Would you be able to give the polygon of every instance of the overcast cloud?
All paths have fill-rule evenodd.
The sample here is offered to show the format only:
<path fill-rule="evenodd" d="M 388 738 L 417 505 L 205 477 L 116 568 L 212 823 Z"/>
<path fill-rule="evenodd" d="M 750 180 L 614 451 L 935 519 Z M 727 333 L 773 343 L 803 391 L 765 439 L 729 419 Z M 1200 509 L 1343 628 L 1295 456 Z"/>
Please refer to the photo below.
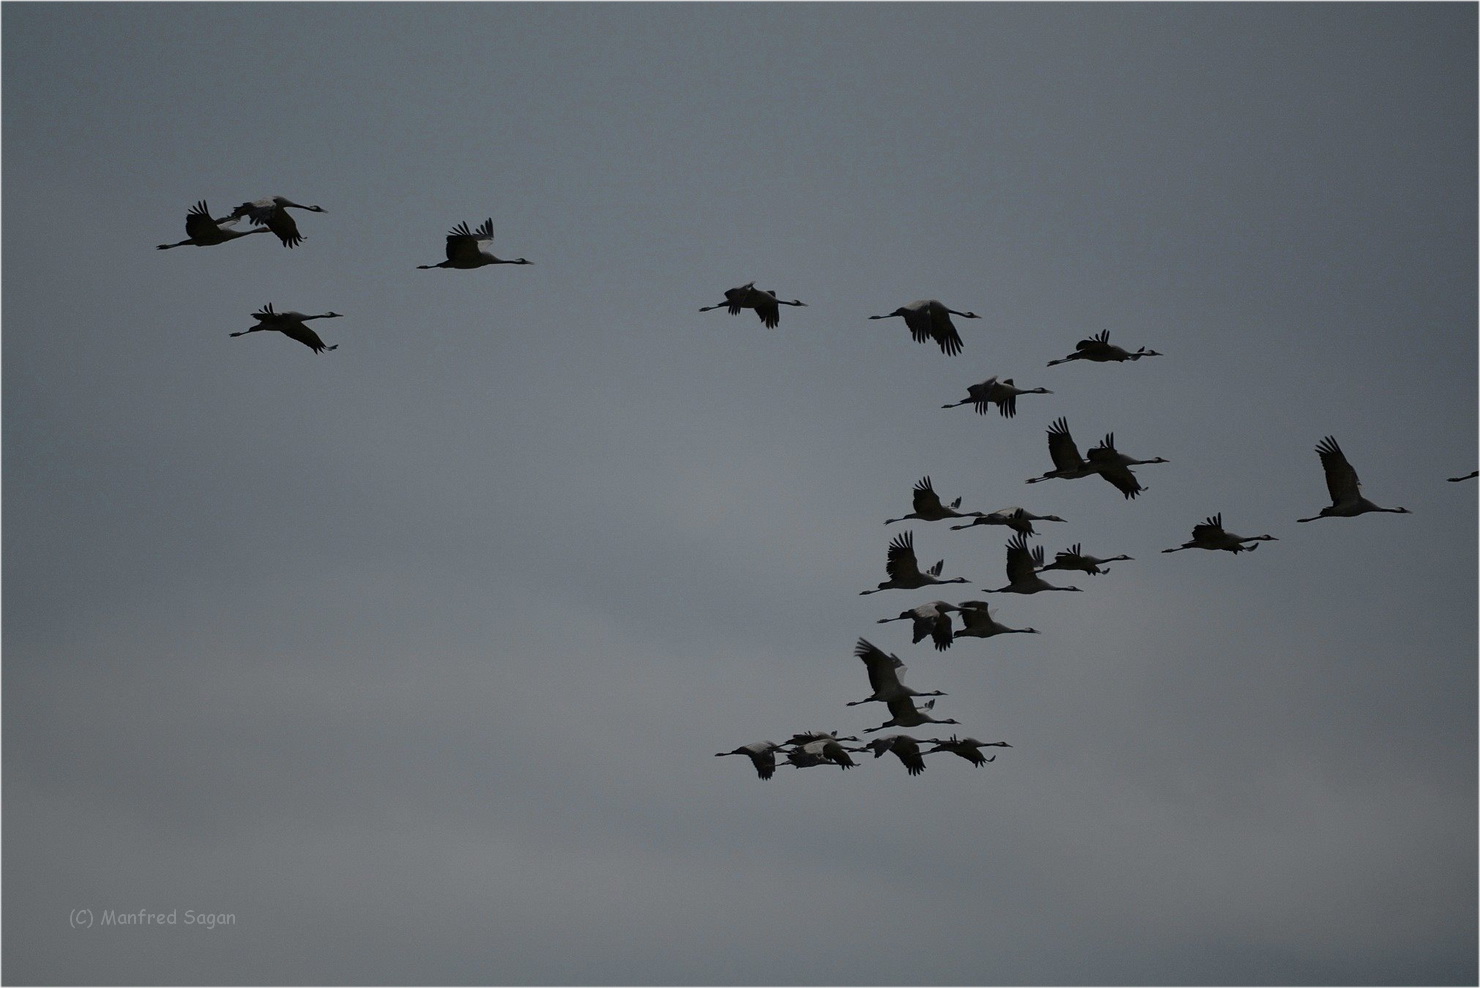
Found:
<path fill-rule="evenodd" d="M 1473 984 L 1476 980 L 1476 482 L 1445 482 L 1477 467 L 1476 8 L 1473 4 L 4 5 L 4 977 L 9 983 L 810 984 Z M 1043 547 L 1134 556 L 1101 576 L 1052 575 L 1084 592 L 992 597 L 1002 621 L 1042 631 L 933 649 L 876 620 L 938 596 L 958 602 L 1004 584 L 1004 530 L 885 524 L 925 474 L 968 511 L 1019 505 L 1069 521 L 1038 525 Z M 757 779 L 747 763 L 713 753 L 814 728 L 857 734 L 884 721 L 851 648 L 861 635 L 901 657 L 962 734 L 1012 743 L 983 769 L 940 754 L 914 779 L 892 757 Z M 273 193 L 327 209 L 298 215 L 305 242 L 289 251 L 269 236 L 165 252 L 199 198 L 216 214 Z M 1083 450 L 1107 432 L 1147 465 L 1134 502 L 1096 478 L 1023 485 L 1050 468 L 1044 430 L 1063 415 Z M 1314 445 L 1335 435 L 1376 503 L 1412 511 L 1296 524 L 1329 502 Z M 912 342 L 901 320 L 868 320 L 920 297 L 975 311 L 957 358 Z M 859 596 L 883 579 L 887 540 L 901 530 L 968 585 Z M 346 316 L 315 325 L 337 350 L 320 355 L 274 333 L 231 338 L 262 304 Z M 448 228 L 493 217 L 496 253 L 533 265 L 434 271 Z M 1020 399 L 1015 419 L 940 408 L 992 374 L 1054 391 Z M 809 305 L 782 309 L 780 327 L 700 309 L 748 280 Z M 1162 552 L 1218 511 L 1231 531 L 1278 536 L 1251 554 Z M 1099 330 L 1165 355 L 1133 363 L 1045 365 Z M 218 926 L 102 927 L 106 911 L 230 915 Z"/>

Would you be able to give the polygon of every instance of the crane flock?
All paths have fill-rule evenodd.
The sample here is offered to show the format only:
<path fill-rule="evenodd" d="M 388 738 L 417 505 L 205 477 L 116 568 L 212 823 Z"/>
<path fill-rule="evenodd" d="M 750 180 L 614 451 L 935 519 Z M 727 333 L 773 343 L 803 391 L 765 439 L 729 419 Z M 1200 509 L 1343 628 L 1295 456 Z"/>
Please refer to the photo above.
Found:
<path fill-rule="evenodd" d="M 1078 541 L 1046 563 L 1043 545 L 1031 546 L 1035 521 L 1066 522 L 1055 514 L 1040 515 L 1015 506 L 989 512 L 961 510 L 962 496 L 943 503 L 928 474 L 914 485 L 911 512 L 884 522 L 966 520 L 951 531 L 999 524 L 1015 532 L 1005 547 L 1008 584 L 984 593 L 1082 592 L 1082 587 L 1050 585 L 1039 574 L 1056 570 L 1094 576 L 1110 573 L 1107 563 L 1133 560 L 1126 554 L 1098 558 L 1084 553 Z M 715 755 L 748 757 L 760 779 L 772 779 L 780 762 L 798 768 L 822 766 L 857 767 L 851 754 L 895 755 L 912 778 L 924 775 L 927 754 L 951 753 L 979 768 L 997 759 L 981 754 L 985 747 L 1011 748 L 1007 741 L 983 742 L 970 737 L 924 738 L 895 733 L 877 737 L 858 747 L 860 738 L 829 732 L 800 732 L 780 744 L 758 740 Z M 272 233 L 286 247 L 295 248 L 306 239 L 287 210 L 326 213 L 324 208 L 273 196 L 243 203 L 226 216 L 213 218 L 204 199 L 186 212 L 186 240 L 156 246 L 160 251 L 182 246 L 215 247 L 258 233 Z M 934 716 L 935 702 L 945 691 L 916 691 L 902 682 L 907 667 L 900 658 L 859 637 L 852 652 L 866 670 L 872 693 L 845 706 L 885 703 L 890 718 L 862 733 L 960 723 L 953 718 Z M 1100 476 L 1130 501 L 1146 491 L 1130 468 L 1170 462 L 1162 457 L 1138 459 L 1118 451 L 1113 431 L 1082 456 L 1062 415 L 1046 430 L 1052 469 L 1025 482 Z M 1040 634 L 1037 628 L 1013 628 L 997 622 L 987 602 L 933 600 L 876 620 L 879 624 L 910 621 L 912 645 L 928 639 L 942 653 L 958 638 L 986 639 L 1005 634 Z M 1379 512 L 1407 514 L 1407 508 L 1380 506 L 1364 497 L 1358 476 L 1333 436 L 1327 435 L 1315 446 L 1332 503 L 1298 522 Z M 945 356 L 959 356 L 966 346 L 950 316 L 979 320 L 977 313 L 952 309 L 937 300 L 924 298 L 868 319 L 902 317 L 915 343 L 935 343 Z M 885 580 L 859 595 L 969 582 L 965 576 L 941 577 L 944 560 L 922 569 L 915 553 L 913 531 L 903 531 L 888 543 Z M 471 269 L 498 264 L 531 264 L 526 258 L 502 259 L 487 250 L 495 238 L 491 216 L 474 229 L 462 221 L 445 236 L 445 260 L 417 268 Z M 333 351 L 307 323 L 342 316 L 337 312 L 278 311 L 270 302 L 253 314 L 257 324 L 230 337 L 272 330 L 319 353 Z M 947 409 L 969 404 L 983 416 L 994 406 L 1003 420 L 1016 417 L 1018 396 L 1055 394 L 1045 387 L 1017 388 L 1013 378 L 990 377 L 967 388 L 967 398 L 940 406 Z M 724 302 L 699 308 L 700 313 L 724 307 L 732 316 L 750 308 L 768 330 L 779 327 L 781 305 L 803 307 L 808 303 L 781 298 L 752 281 L 724 292 Z M 1224 529 L 1220 512 L 1193 527 L 1191 539 L 1162 553 L 1194 548 L 1232 553 L 1251 552 L 1274 535 L 1239 536 Z M 1133 352 L 1110 343 L 1108 329 L 1079 341 L 1070 355 L 1047 362 L 1049 367 L 1075 360 L 1122 364 L 1164 354 L 1143 346 Z M 1477 471 L 1448 479 L 1456 483 L 1480 476 Z M 246 218 L 250 228 L 236 228 Z M 931 697 L 920 707 L 917 697 Z"/>
<path fill-rule="evenodd" d="M 952 532 L 997 524 L 1014 532 L 1006 545 L 1006 586 L 982 589 L 986 593 L 1084 592 L 1082 587 L 1051 584 L 1040 575 L 1051 571 L 1096 576 L 1111 573 L 1110 563 L 1134 560 L 1129 554 L 1097 556 L 1084 552 L 1084 542 L 1075 542 L 1046 562 L 1045 546 L 1031 544 L 1035 522 L 1066 523 L 1066 519 L 1013 506 L 990 511 L 962 509 L 963 496 L 943 501 L 928 474 L 914 484 L 910 512 L 884 523 L 954 521 Z M 759 741 L 722 754 L 750 754 L 761 779 L 773 775 L 778 752 L 795 766 L 835 765 L 846 770 L 858 764 L 850 755 L 871 751 L 876 759 L 893 753 L 911 778 L 924 775 L 927 755 L 949 752 L 979 768 L 996 760 L 981 750 L 990 747 L 1012 748 L 1008 741 L 983 742 L 972 737 L 929 738 L 889 732 L 855 748 L 847 745 L 859 738 L 801 734 L 780 745 Z M 1082 456 L 1062 415 L 1052 421 L 1046 433 L 1053 468 L 1025 483 L 1099 476 L 1130 502 L 1148 491 L 1132 468 L 1172 462 L 1161 456 L 1140 458 L 1118 449 L 1115 432 L 1108 432 Z M 928 640 L 936 652 L 945 653 L 959 639 L 987 639 L 1007 634 L 1041 634 L 1036 628 L 1000 624 L 986 600 L 931 600 L 876 619 L 877 624 L 908 622 L 913 646 Z M 921 692 L 904 685 L 905 662 L 861 637 L 853 654 L 864 662 L 872 691 L 868 697 L 847 702 L 848 707 L 883 701 L 891 715 L 883 723 L 862 729 L 863 734 L 960 722 L 935 715 L 936 697 L 947 695 L 940 690 Z M 1408 513 L 1406 508 L 1384 508 L 1364 498 L 1357 476 L 1332 436 L 1317 445 L 1332 503 L 1313 518 L 1348 517 L 1369 512 Z M 860 596 L 891 590 L 909 591 L 971 581 L 959 576 L 943 577 L 944 560 L 923 568 L 916 554 L 913 530 L 893 536 L 887 548 L 886 579 Z M 946 356 L 960 355 L 966 346 L 950 317 L 981 318 L 972 312 L 958 312 L 934 300 L 922 300 L 870 319 L 903 317 L 915 343 L 935 342 Z M 995 407 L 1002 419 L 1016 418 L 1018 396 L 1055 394 L 1045 387 L 1018 388 L 1012 378 L 993 376 L 967 387 L 966 397 L 940 406 L 946 410 L 969 404 L 982 416 Z M 1223 529 L 1221 512 L 1194 526 L 1191 540 L 1162 552 L 1196 548 L 1236 553 L 1253 551 L 1260 542 L 1278 540 L 1273 534 L 1242 536 Z M 1075 360 L 1122 364 L 1164 354 L 1143 346 L 1132 352 L 1109 342 L 1108 330 L 1078 341 L 1073 354 L 1047 362 L 1049 367 Z M 755 308 L 768 329 L 777 325 L 774 293 L 758 293 L 753 282 L 726 292 L 727 302 L 700 311 L 727 305 L 732 315 L 747 307 Z M 1479 472 L 1447 479 L 1456 482 L 1475 478 Z"/>

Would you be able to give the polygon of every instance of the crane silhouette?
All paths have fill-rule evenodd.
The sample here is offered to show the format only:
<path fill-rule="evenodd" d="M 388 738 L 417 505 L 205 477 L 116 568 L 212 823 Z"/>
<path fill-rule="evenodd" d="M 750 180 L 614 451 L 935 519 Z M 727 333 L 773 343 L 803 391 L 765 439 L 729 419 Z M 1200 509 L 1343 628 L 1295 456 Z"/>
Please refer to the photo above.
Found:
<path fill-rule="evenodd" d="M 1068 427 L 1066 418 L 1060 417 L 1053 422 L 1047 431 L 1049 453 L 1055 468 L 1037 477 L 1028 479 L 1026 483 L 1037 483 L 1050 479 L 1077 479 L 1093 475 L 1097 470 L 1079 452 Z"/>
<path fill-rule="evenodd" d="M 921 299 L 900 307 L 885 315 L 870 316 L 869 319 L 885 319 L 898 316 L 903 317 L 913 339 L 919 343 L 936 342 L 945 355 L 958 355 L 962 351 L 963 343 L 950 317 L 952 315 L 975 319 L 981 317 L 973 312 L 962 312 L 952 309 L 935 299 Z"/>
<path fill-rule="evenodd" d="M 749 757 L 755 767 L 758 777 L 763 780 L 772 778 L 776 768 L 775 752 L 780 750 L 781 746 L 769 741 L 760 741 L 744 745 L 731 751 L 715 753 L 717 758 L 729 755 L 743 755 Z"/>
<path fill-rule="evenodd" d="M 892 734 L 870 740 L 864 748 L 872 751 L 876 759 L 889 752 L 893 752 L 905 766 L 910 776 L 918 776 L 924 772 L 925 765 L 918 742 L 910 736 L 899 734 Z"/>
<path fill-rule="evenodd" d="M 952 623 L 949 612 L 957 609 L 953 604 L 937 600 L 916 607 L 900 613 L 897 617 L 878 619 L 877 623 L 886 623 L 894 621 L 907 620 L 912 622 L 912 643 L 917 644 L 927 637 L 931 638 L 937 650 L 942 651 L 950 647 L 952 640 Z"/>
<path fill-rule="evenodd" d="M 1040 633 L 1032 627 L 1019 629 L 1000 625 L 991 615 L 990 606 L 986 601 L 964 601 L 958 607 L 958 611 L 963 621 L 963 627 L 954 631 L 953 638 L 970 637 L 987 638 L 1002 634 L 1013 633 Z"/>
<path fill-rule="evenodd" d="M 846 748 L 839 741 L 845 739 L 820 738 L 794 748 L 787 752 L 788 763 L 797 768 L 809 767 L 825 764 L 835 764 L 844 770 L 855 767 L 856 763 L 849 757 L 849 752 L 862 752 L 867 748 Z"/>
<path fill-rule="evenodd" d="M 156 249 L 163 250 L 183 246 L 211 246 L 220 244 L 256 233 L 271 232 L 265 228 L 244 230 L 232 229 L 237 219 L 230 217 L 213 219 L 210 215 L 206 202 L 202 199 L 188 211 L 185 223 L 187 239 L 171 244 L 159 244 Z"/>
<path fill-rule="evenodd" d="M 264 227 L 278 237 L 285 247 L 293 248 L 306 239 L 300 233 L 292 216 L 287 211 L 290 207 L 312 212 L 328 212 L 320 206 L 299 204 L 281 196 L 271 196 L 238 205 L 230 215 L 233 220 L 248 216 L 253 225 Z"/>
<path fill-rule="evenodd" d="M 896 655 L 885 653 L 866 640 L 861 638 L 856 643 L 854 655 L 865 663 L 872 692 L 870 696 L 858 701 L 851 701 L 846 704 L 850 706 L 873 702 L 891 702 L 898 699 L 907 699 L 917 696 L 942 696 L 947 694 L 940 691 L 921 692 L 911 689 L 903 683 L 901 678 L 908 668 Z"/>
<path fill-rule="evenodd" d="M 475 230 L 471 230 L 466 222 L 462 222 L 448 233 L 445 247 L 446 259 L 436 264 L 418 265 L 418 269 L 444 268 L 451 269 L 472 269 L 495 264 L 532 264 L 526 258 L 502 259 L 482 248 L 494 240 L 493 221 L 489 218 Z"/>
<path fill-rule="evenodd" d="M 272 304 L 268 304 L 253 314 L 259 323 L 245 331 L 229 333 L 232 338 L 262 331 L 276 331 L 307 346 L 316 353 L 337 349 L 338 345 L 326 346 L 318 334 L 305 323 L 310 320 L 342 317 L 339 313 L 332 311 L 320 314 L 310 315 L 294 311 L 280 313 L 275 311 Z"/>
<path fill-rule="evenodd" d="M 1046 366 L 1052 366 L 1074 360 L 1086 360 L 1096 362 L 1114 362 L 1135 361 L 1143 357 L 1160 356 L 1159 352 L 1142 347 L 1132 353 L 1117 345 L 1110 344 L 1108 329 L 1092 337 L 1080 340 L 1076 345 L 1075 352 L 1063 358 L 1050 361 Z"/>
<path fill-rule="evenodd" d="M 1326 517 L 1350 517 L 1371 512 L 1410 513 L 1405 507 L 1389 508 L 1378 506 L 1362 495 L 1362 486 L 1357 474 L 1333 437 L 1328 435 L 1319 442 L 1316 448 L 1323 469 L 1327 487 L 1332 502 L 1329 506 L 1322 508 L 1316 516 L 1297 519 L 1298 522 L 1307 522 Z"/>
<path fill-rule="evenodd" d="M 1053 562 L 1039 568 L 1039 572 L 1054 570 L 1067 570 L 1080 571 L 1090 575 L 1098 575 L 1109 572 L 1108 567 L 1102 569 L 1102 564 L 1117 561 L 1132 561 L 1133 557 L 1124 554 L 1106 558 L 1099 558 L 1083 554 L 1081 543 L 1076 543 L 1068 549 L 1057 553 Z"/>
<path fill-rule="evenodd" d="M 961 498 L 957 497 L 947 506 L 942 503 L 932 484 L 931 478 L 927 475 L 917 482 L 913 489 L 912 498 L 912 511 L 899 518 L 886 519 L 886 524 L 913 519 L 928 521 L 935 521 L 950 518 L 977 517 L 981 512 L 961 512 L 956 510 L 961 505 Z"/>
<path fill-rule="evenodd" d="M 910 697 L 905 696 L 886 701 L 891 718 L 878 727 L 865 729 L 863 733 L 872 733 L 892 727 L 908 728 L 921 726 L 928 723 L 945 724 L 959 724 L 955 719 L 935 719 L 931 713 L 936 701 L 932 699 L 926 703 L 923 710 L 917 708 Z"/>
<path fill-rule="evenodd" d="M 1036 521 L 1066 522 L 1057 515 L 1038 515 L 1027 511 L 1021 507 L 1013 506 L 986 513 L 977 513 L 975 520 L 965 525 L 950 526 L 952 530 L 960 530 L 982 525 L 1000 525 L 1009 527 L 1015 532 L 1029 536 L 1036 535 L 1032 523 Z"/>
<path fill-rule="evenodd" d="M 928 569 L 921 571 L 914 552 L 912 532 L 906 531 L 893 539 L 889 545 L 886 566 L 887 579 L 874 589 L 861 591 L 860 595 L 870 594 L 889 589 L 915 589 L 932 584 L 961 583 L 967 582 L 964 577 L 943 579 L 939 577 L 944 562 L 940 559 Z"/>
<path fill-rule="evenodd" d="M 966 404 L 972 404 L 977 412 L 984 415 L 988 413 L 990 404 L 995 404 L 1001 416 L 1010 418 L 1016 415 L 1016 397 L 1025 394 L 1053 394 L 1050 390 L 1041 387 L 1028 389 L 1017 388 L 1012 378 L 1001 380 L 994 376 L 980 383 L 968 386 L 968 396 L 960 401 L 943 405 L 942 408 L 951 408 Z"/>
<path fill-rule="evenodd" d="M 806 306 L 799 300 L 783 300 L 778 298 L 774 291 L 756 289 L 754 280 L 744 285 L 725 291 L 725 301 L 714 305 L 702 307 L 698 311 L 703 312 L 726 307 L 731 315 L 738 315 L 744 307 L 753 309 L 767 329 L 776 328 L 779 324 L 779 305 Z"/>
<path fill-rule="evenodd" d="M 1045 591 L 1058 591 L 1081 592 L 1081 587 L 1063 587 L 1051 585 L 1037 576 L 1038 569 L 1043 566 L 1044 550 L 1041 545 L 1029 550 L 1026 537 L 1020 533 L 1007 543 L 1006 571 L 1009 581 L 1008 585 L 994 590 L 984 590 L 989 593 L 1009 593 L 1030 594 Z"/>
<path fill-rule="evenodd" d="M 941 752 L 948 752 L 965 759 L 978 767 L 995 760 L 995 755 L 989 758 L 983 756 L 980 749 L 984 747 L 1012 747 L 1009 743 L 1003 741 L 987 743 L 969 737 L 962 739 L 953 734 L 948 740 L 930 739 L 926 742 L 937 746 L 924 752 L 926 754 Z"/>
<path fill-rule="evenodd" d="M 1097 446 L 1091 449 L 1086 456 L 1087 461 L 1106 480 L 1119 489 L 1126 499 L 1133 499 L 1145 490 L 1129 467 L 1136 465 L 1170 462 L 1163 458 L 1137 459 L 1120 452 L 1115 446 L 1113 433 L 1107 433 Z"/>
<path fill-rule="evenodd" d="M 1194 526 L 1191 540 L 1177 547 L 1162 550 L 1163 554 L 1193 548 L 1215 551 L 1221 550 L 1234 553 L 1257 550 L 1258 545 L 1243 545 L 1247 542 L 1269 541 L 1278 540 L 1273 536 L 1268 534 L 1249 537 L 1240 536 L 1226 531 L 1222 525 L 1221 513 L 1209 517 L 1202 523 Z"/>

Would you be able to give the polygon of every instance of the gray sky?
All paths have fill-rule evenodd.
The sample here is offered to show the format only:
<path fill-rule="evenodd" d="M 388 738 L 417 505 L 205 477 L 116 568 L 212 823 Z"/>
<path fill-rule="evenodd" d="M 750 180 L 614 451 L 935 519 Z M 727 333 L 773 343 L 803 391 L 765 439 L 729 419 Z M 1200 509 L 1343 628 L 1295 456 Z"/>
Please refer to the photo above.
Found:
<path fill-rule="evenodd" d="M 1475 5 L 5 5 L 4 10 L 4 977 L 12 983 L 1247 984 L 1472 983 L 1476 981 L 1476 485 L 1444 482 L 1477 466 Z M 933 650 L 877 619 L 938 596 L 962 601 L 1005 583 L 1003 530 L 886 525 L 924 474 L 969 510 L 1017 505 L 1070 522 L 1039 525 L 1044 547 L 1135 556 L 1101 577 L 1059 576 L 1085 593 L 994 597 L 1003 621 L 1043 631 Z M 858 733 L 885 720 L 851 648 L 860 635 L 901 656 L 964 734 L 1013 743 L 983 770 L 943 755 L 912 779 L 893 758 L 760 780 L 720 750 L 813 728 Z M 291 252 L 270 238 L 161 252 L 202 197 L 215 213 L 272 193 L 324 206 Z M 1123 451 L 1172 461 L 1140 470 L 1148 492 L 1129 503 L 1100 480 L 1022 484 L 1049 467 L 1044 430 L 1062 415 L 1084 449 L 1113 429 Z M 1376 502 L 1413 512 L 1294 524 L 1328 503 L 1314 444 L 1335 434 Z M 954 359 L 868 317 L 930 296 L 977 312 Z M 890 535 L 903 529 L 968 586 L 873 595 Z M 347 315 L 319 326 L 336 351 L 319 356 L 273 333 L 229 339 L 261 304 Z M 496 252 L 533 265 L 431 272 L 450 226 L 493 216 Z M 749 279 L 809 306 L 783 309 L 780 328 L 697 309 Z M 939 408 L 992 374 L 1055 392 L 1021 399 L 1015 420 Z M 1216 511 L 1235 532 L 1279 536 L 1253 554 L 1159 553 Z M 230 926 L 72 929 L 77 910 L 232 914 Z M 1098 330 L 1166 355 L 1130 364 L 1044 366 Z"/>

